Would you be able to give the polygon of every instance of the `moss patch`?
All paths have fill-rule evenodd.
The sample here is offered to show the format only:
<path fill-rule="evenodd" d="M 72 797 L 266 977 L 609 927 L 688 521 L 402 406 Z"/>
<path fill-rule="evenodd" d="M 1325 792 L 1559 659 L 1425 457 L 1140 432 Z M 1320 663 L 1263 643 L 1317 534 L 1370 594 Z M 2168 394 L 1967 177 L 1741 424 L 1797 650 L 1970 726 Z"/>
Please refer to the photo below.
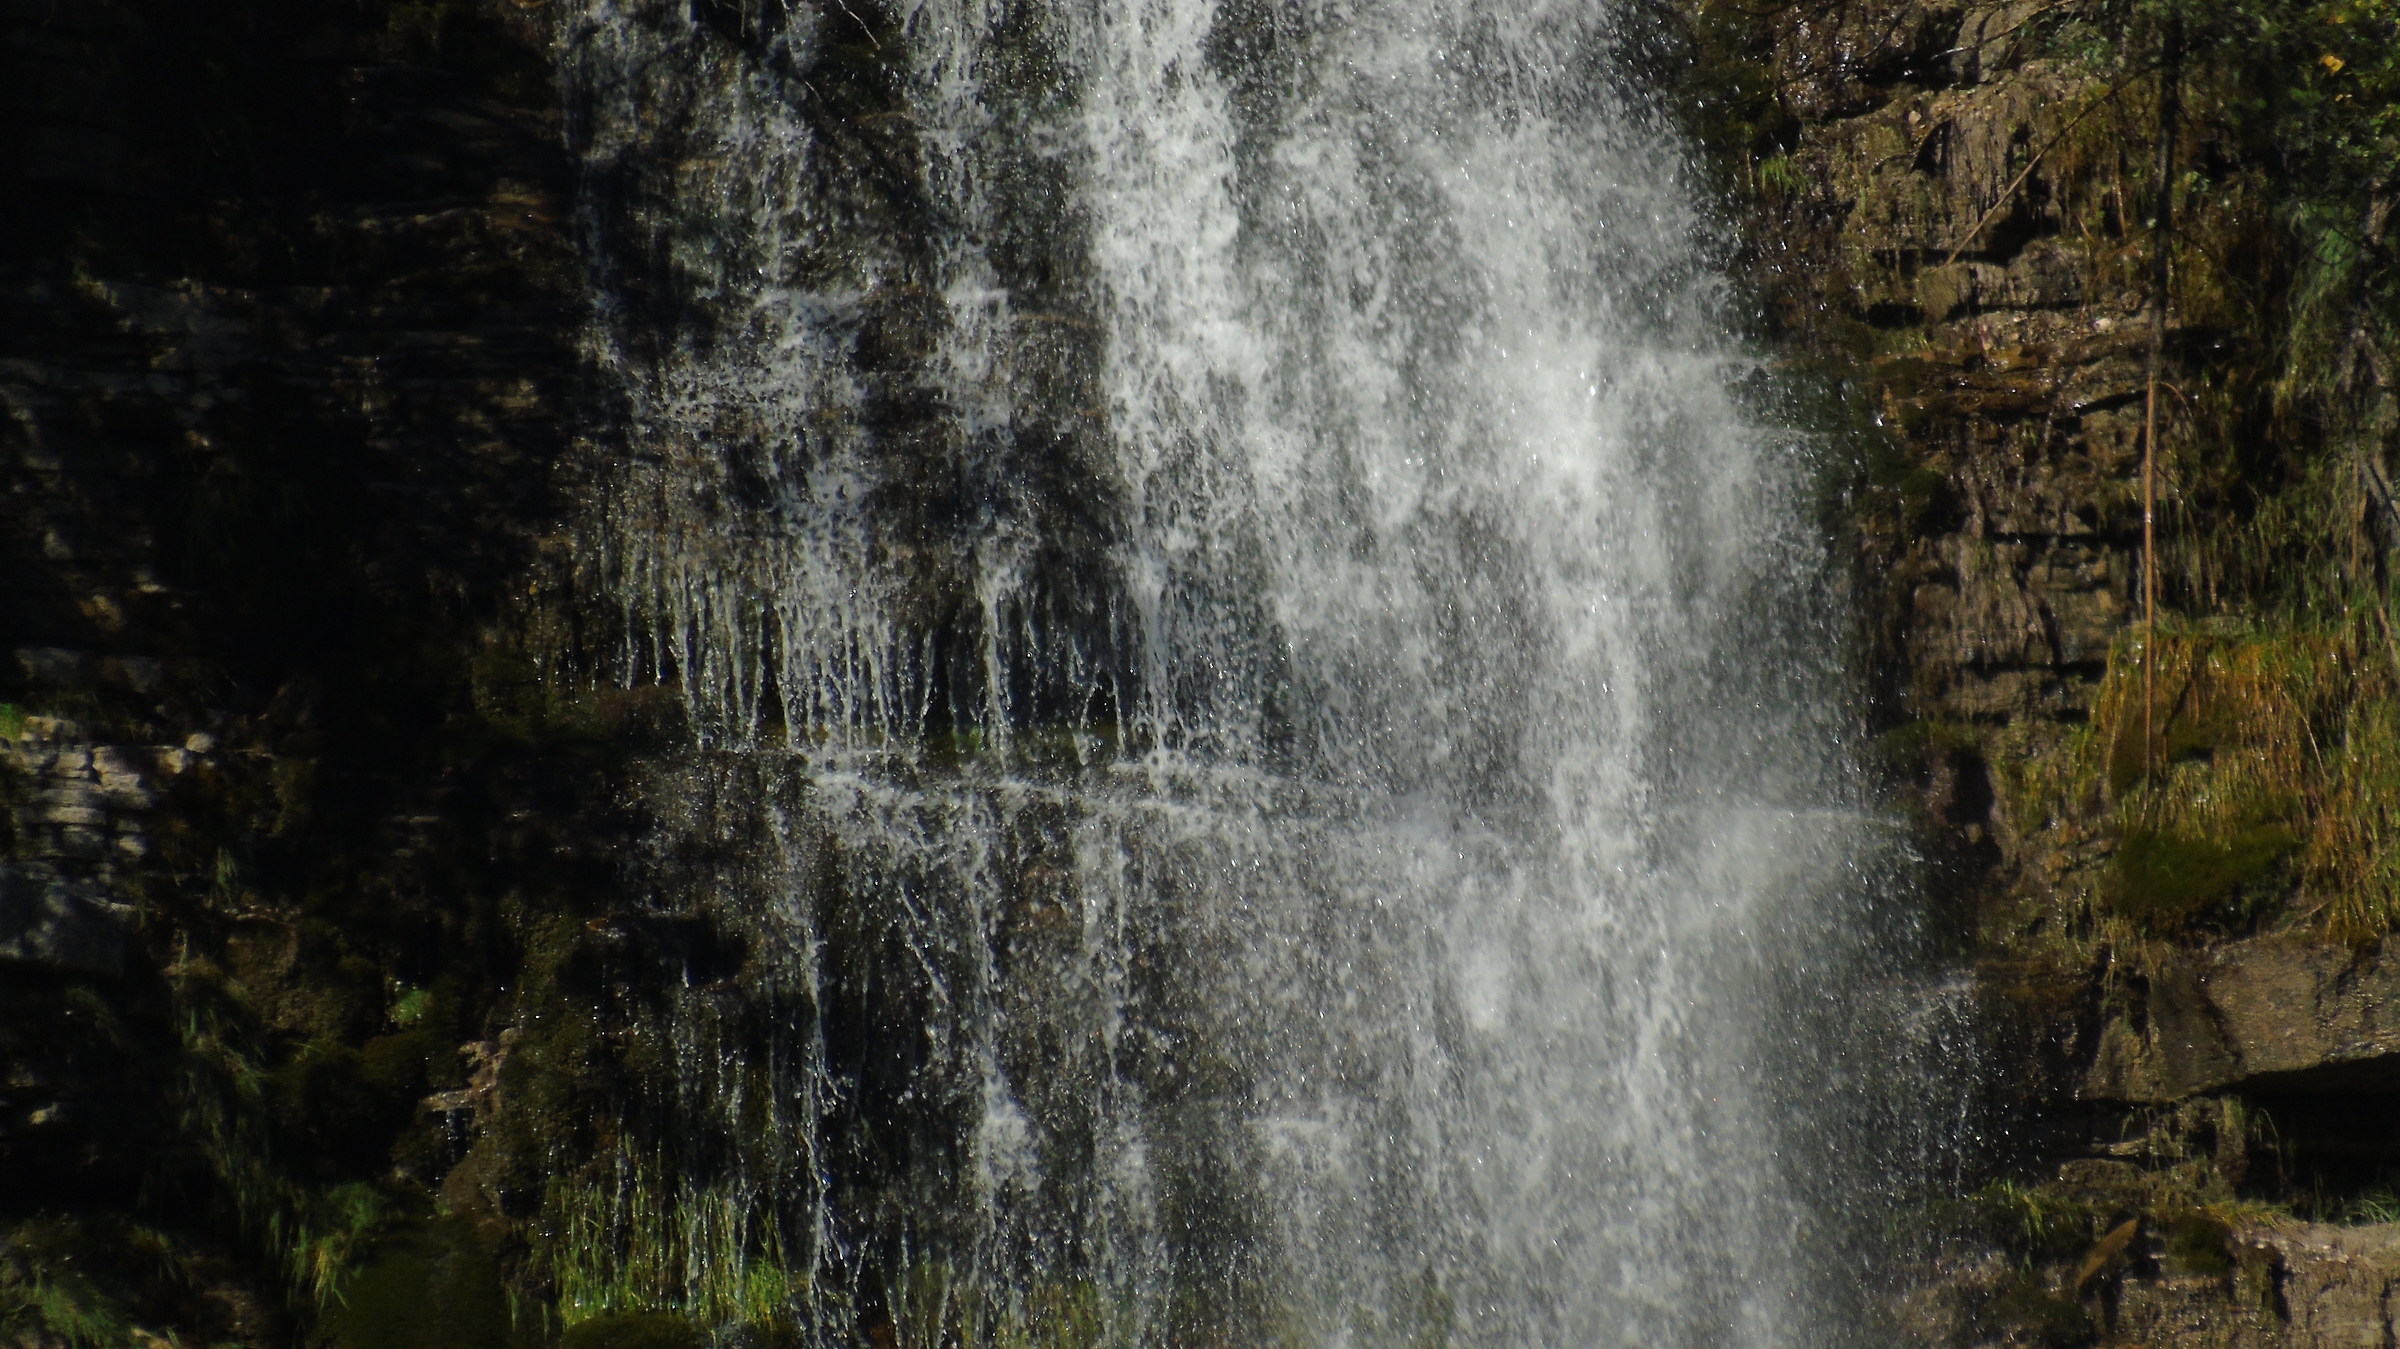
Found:
<path fill-rule="evenodd" d="M 673 1314 L 652 1312 L 620 1312 L 601 1315 L 579 1323 L 568 1330 L 559 1342 L 559 1349 L 702 1349 L 707 1341 L 690 1322 Z"/>
<path fill-rule="evenodd" d="M 2289 826 L 2261 823 L 2218 838 L 2143 828 L 2132 829 L 2124 836 L 2101 891 L 2104 904 L 2111 911 L 2157 933 L 2172 933 L 2208 920 L 2237 921 L 2271 882 L 2278 863 L 2297 848 L 2299 841 Z"/>
<path fill-rule="evenodd" d="M 2091 1320 L 2078 1299 L 2053 1289 L 2035 1276 L 2022 1276 L 2006 1281 L 1980 1310 L 1976 1320 L 1980 1330 L 2008 1335 L 2007 1343 L 2062 1347 L 2087 1343 L 2092 1333 Z"/>
<path fill-rule="evenodd" d="M 445 1218 L 406 1227 L 377 1243 L 311 1341 L 311 1349 L 522 1349 L 536 1338 L 516 1325 L 495 1249 L 469 1221 Z"/>
<path fill-rule="evenodd" d="M 2165 1225 L 2164 1250 L 2170 1268 L 2178 1274 L 2222 1279 L 2230 1277 L 2234 1266 L 2231 1250 L 2229 1225 L 2202 1211 L 2177 1216 Z"/>

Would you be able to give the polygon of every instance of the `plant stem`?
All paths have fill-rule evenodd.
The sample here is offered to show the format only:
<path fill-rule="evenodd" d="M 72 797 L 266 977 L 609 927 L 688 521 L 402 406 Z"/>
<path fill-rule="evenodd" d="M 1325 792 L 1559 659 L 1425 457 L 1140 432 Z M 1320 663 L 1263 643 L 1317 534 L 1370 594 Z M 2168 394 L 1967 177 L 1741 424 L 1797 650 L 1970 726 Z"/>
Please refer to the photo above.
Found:
<path fill-rule="evenodd" d="M 2171 280 L 2174 145 L 2178 120 L 2181 31 L 2179 20 L 2170 16 L 2163 40 L 2158 128 L 2158 163 L 2153 210 L 2153 290 L 2147 364 L 2143 450 L 2143 594 L 2144 778 L 2155 772 L 2155 631 L 2157 579 L 2155 522 L 2158 394 Z"/>

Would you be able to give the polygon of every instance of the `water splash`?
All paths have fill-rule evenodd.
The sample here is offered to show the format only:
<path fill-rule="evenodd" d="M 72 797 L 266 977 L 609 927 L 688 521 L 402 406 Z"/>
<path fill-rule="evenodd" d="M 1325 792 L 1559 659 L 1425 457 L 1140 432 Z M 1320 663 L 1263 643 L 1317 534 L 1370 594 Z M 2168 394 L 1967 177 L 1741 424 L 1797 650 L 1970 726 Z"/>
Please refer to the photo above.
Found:
<path fill-rule="evenodd" d="M 623 404 L 582 546 L 586 586 L 613 605 L 616 672 L 679 689 L 702 753 L 651 769 L 661 905 L 739 936 L 740 974 L 689 984 L 671 1018 L 676 1099 L 648 1104 L 617 1173 L 553 1198 L 594 1236 L 580 1305 L 666 1300 L 725 1322 L 791 1316 L 815 1342 L 1424 1345 L 1804 1344 L 1845 1341 L 1837 1231 L 1820 1177 L 1843 1089 L 1809 1039 L 1847 990 L 1880 844 L 1837 752 L 1840 700 L 1799 451 L 1729 399 L 1721 299 L 1675 136 L 1639 99 L 1623 53 L 1642 20 L 1629 6 L 1136 0 L 1086 4 L 586 3 L 563 22 L 599 309 L 594 344 Z"/>

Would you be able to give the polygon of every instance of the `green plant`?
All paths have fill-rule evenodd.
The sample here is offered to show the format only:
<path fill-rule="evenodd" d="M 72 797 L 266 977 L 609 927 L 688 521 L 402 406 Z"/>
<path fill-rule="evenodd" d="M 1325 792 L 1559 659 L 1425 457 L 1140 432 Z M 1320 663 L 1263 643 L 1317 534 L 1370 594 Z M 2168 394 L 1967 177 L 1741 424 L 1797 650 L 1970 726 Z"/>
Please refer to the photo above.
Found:
<path fill-rule="evenodd" d="M 2070 1255 L 2089 1243 L 2097 1214 L 2091 1206 L 2047 1188 L 2004 1179 L 1985 1187 L 1970 1197 L 1970 1206 L 1985 1237 L 2015 1255 L 2024 1267 Z"/>
<path fill-rule="evenodd" d="M 0 1343 L 50 1346 L 54 1349 L 136 1349 L 157 1339 L 142 1328 L 137 1308 L 190 1292 L 184 1252 L 161 1230 L 109 1216 L 86 1217 L 51 1214 L 32 1218 L 0 1233 Z"/>
<path fill-rule="evenodd" d="M 8 1291 L 16 1306 L 0 1325 L 15 1324 L 21 1331 L 38 1329 L 70 1349 L 133 1349 L 133 1329 L 123 1310 L 85 1279 L 69 1272 L 35 1276 L 29 1285 Z M 40 1342 L 29 1334 L 27 1342 Z"/>
<path fill-rule="evenodd" d="M 2102 907 L 2143 927 L 2169 932 L 2215 908 L 2239 922 L 2245 892 L 2272 879 L 2298 887 L 2291 914 L 2334 938 L 2370 941 L 2400 922 L 2400 700 L 2395 578 L 2400 578 L 2400 512 L 2389 470 L 2400 439 L 2400 397 L 2385 374 L 2400 355 L 2400 276 L 2392 244 L 2400 182 L 2400 0 L 2061 0 L 2037 7 L 2012 27 L 2006 59 L 2043 58 L 2117 94 L 2078 137 L 2063 137 L 2049 164 L 2062 223 L 2091 259 L 2095 288 L 2149 292 L 2168 261 L 2164 311 L 2171 326 L 2225 335 L 2206 355 L 2205 378 L 2165 369 L 2157 442 L 2163 494 L 2157 568 L 2163 619 L 2153 641 L 2129 644 L 2112 659 L 2083 770 L 2124 849 L 2115 879 L 2097 888 Z M 2195 878 L 2213 895 L 2189 899 L 2164 892 Z M 2092 806 L 2089 796 L 2056 813 L 2072 818 Z"/>
<path fill-rule="evenodd" d="M 2400 1189 L 2388 1181 L 2347 1199 L 2332 1210 L 2332 1220 L 2341 1224 L 2358 1225 L 2400 1223 Z"/>
<path fill-rule="evenodd" d="M 2110 809 L 2119 846 L 2095 894 L 2099 909 L 2162 937 L 2201 922 L 2238 925 L 2261 917 L 2272 901 L 2297 889 L 2287 916 L 2340 939 L 2368 940 L 2400 919 L 2400 668 L 2372 625 L 2255 621 L 2233 629 L 2194 624 L 2161 626 L 2146 651 L 2130 638 L 2113 651 L 2088 734 L 2072 750 L 2079 762 L 2057 808 L 2071 813 L 2095 796 Z"/>
<path fill-rule="evenodd" d="M 621 1149 L 586 1178 L 553 1180 L 545 1197 L 539 1254 L 555 1286 L 557 1311 L 568 1328 L 607 1315 L 675 1312 L 709 1325 L 774 1326 L 807 1311 L 812 1289 L 806 1276 L 793 1272 L 780 1231 L 745 1194 L 728 1185 L 704 1183 L 676 1175 L 662 1159 Z"/>
<path fill-rule="evenodd" d="M 319 1197 L 309 1220 L 293 1238 L 293 1258 L 301 1279 L 322 1308 L 341 1299 L 342 1285 L 363 1242 L 392 1212 L 388 1201 L 369 1184 L 353 1183 L 339 1186 Z"/>
<path fill-rule="evenodd" d="M 1805 177 L 1789 154 L 1775 154 L 1761 161 L 1757 169 L 1758 182 L 1764 188 L 1786 193 L 1796 192 L 1805 186 Z"/>

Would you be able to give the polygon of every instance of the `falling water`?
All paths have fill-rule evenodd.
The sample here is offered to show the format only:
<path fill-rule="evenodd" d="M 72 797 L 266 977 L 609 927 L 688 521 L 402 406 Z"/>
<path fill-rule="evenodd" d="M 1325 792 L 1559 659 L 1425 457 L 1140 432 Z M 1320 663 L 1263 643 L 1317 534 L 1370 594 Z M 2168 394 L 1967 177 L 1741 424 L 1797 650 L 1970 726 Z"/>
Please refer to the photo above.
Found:
<path fill-rule="evenodd" d="M 1727 392 L 1739 370 L 1682 147 L 1637 77 L 1647 20 L 1631 3 L 1255 0 L 585 1 L 563 30 L 598 309 L 594 351 L 619 400 L 581 545 L 585 582 L 610 608 L 610 669 L 680 696 L 695 748 L 644 770 L 659 829 L 642 869 L 660 915 L 714 932 L 664 1017 L 671 1099 L 629 1100 L 611 1168 L 551 1195 L 567 1306 L 676 1304 L 726 1324 L 780 1320 L 814 1343 L 1434 1346 L 1766 1345 L 1854 1342 L 1833 1133 L 1859 1117 L 1821 1040 L 1859 964 L 1861 878 L 1881 864 L 1837 748 L 1841 701 L 1801 452 Z"/>

